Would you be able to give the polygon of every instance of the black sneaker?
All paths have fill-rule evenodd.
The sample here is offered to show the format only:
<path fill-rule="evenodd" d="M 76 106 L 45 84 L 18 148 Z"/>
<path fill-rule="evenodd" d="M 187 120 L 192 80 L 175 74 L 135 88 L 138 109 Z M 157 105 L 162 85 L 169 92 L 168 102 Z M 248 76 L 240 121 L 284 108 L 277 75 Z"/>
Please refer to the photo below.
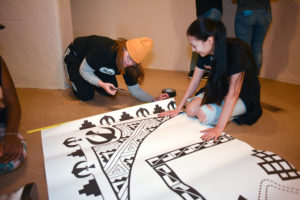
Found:
<path fill-rule="evenodd" d="M 191 70 L 188 74 L 188 78 L 192 78 L 194 73 L 194 70 Z"/>
<path fill-rule="evenodd" d="M 38 188 L 36 184 L 34 183 L 30 183 L 26 185 L 25 185 L 23 189 L 23 191 L 21 196 L 21 200 L 37 200 L 39 199 L 38 194 Z"/>
<path fill-rule="evenodd" d="M 205 71 L 202 77 L 204 79 L 208 79 L 209 73 L 210 72 Z"/>

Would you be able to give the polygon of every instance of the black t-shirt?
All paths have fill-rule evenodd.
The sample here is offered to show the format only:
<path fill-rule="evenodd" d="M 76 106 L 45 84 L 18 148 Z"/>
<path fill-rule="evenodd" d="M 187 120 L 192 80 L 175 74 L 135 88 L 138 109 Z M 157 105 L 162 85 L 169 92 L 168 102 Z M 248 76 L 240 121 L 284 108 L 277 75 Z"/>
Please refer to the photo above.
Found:
<path fill-rule="evenodd" d="M 237 10 L 239 11 L 248 10 L 255 10 L 260 9 L 271 10 L 271 7 L 270 0 L 238 0 L 238 6 Z"/>
<path fill-rule="evenodd" d="M 245 72 L 244 79 L 239 97 L 242 99 L 246 106 L 247 112 L 243 115 L 238 118 L 237 122 L 241 124 L 245 123 L 248 124 L 252 124 L 258 120 L 262 113 L 260 102 L 260 85 L 259 80 L 257 74 L 257 69 L 250 47 L 243 41 L 239 39 L 235 38 L 228 38 L 227 41 L 227 76 L 230 77 L 230 76 L 241 72 Z M 212 64 L 212 56 L 207 56 L 203 57 L 199 56 L 197 67 L 201 69 L 207 69 L 203 66 L 205 65 L 213 67 Z"/>
<path fill-rule="evenodd" d="M 82 60 L 86 58 L 87 63 L 95 70 L 96 70 L 95 74 L 98 76 L 105 78 L 105 77 L 109 79 L 109 76 L 119 75 L 120 73 L 117 68 L 116 61 L 117 52 L 110 48 L 117 42 L 107 37 L 92 35 L 93 36 L 79 37 L 75 39 L 72 45 L 73 50 L 75 51 L 79 59 Z M 130 86 L 137 84 L 138 83 L 125 73 L 124 78 L 127 85 Z"/>
<path fill-rule="evenodd" d="M 222 0 L 196 0 L 196 15 L 199 16 L 203 15 L 204 13 L 212 8 L 216 8 L 217 9 L 222 13 L 223 11 L 222 4 Z"/>

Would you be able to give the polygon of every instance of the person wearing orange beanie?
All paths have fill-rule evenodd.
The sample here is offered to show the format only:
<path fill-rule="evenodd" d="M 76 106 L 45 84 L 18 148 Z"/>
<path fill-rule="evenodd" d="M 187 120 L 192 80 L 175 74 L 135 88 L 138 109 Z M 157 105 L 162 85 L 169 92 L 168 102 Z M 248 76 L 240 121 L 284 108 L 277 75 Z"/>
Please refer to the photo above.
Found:
<path fill-rule="evenodd" d="M 70 82 L 75 96 L 81 100 L 86 101 L 93 98 L 95 90 L 104 95 L 113 96 L 118 92 L 118 84 L 116 79 L 116 75 L 123 75 L 123 77 L 130 93 L 137 99 L 141 101 L 148 102 L 165 99 L 169 96 L 165 93 L 161 94 L 157 97 L 153 97 L 139 87 L 144 78 L 144 74 L 141 64 L 142 61 L 152 49 L 153 45 L 153 42 L 150 38 L 146 37 L 137 38 L 128 40 L 121 38 L 114 40 L 107 37 L 92 35 L 93 36 L 78 37 L 69 45 L 64 55 L 65 69 L 68 78 Z"/>

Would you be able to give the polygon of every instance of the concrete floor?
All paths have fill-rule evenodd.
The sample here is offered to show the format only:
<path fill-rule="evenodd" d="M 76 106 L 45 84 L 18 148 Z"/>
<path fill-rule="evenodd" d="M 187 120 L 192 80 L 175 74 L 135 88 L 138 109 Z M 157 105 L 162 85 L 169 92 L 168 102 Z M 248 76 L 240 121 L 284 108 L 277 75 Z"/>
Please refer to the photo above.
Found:
<path fill-rule="evenodd" d="M 75 99 L 70 89 L 64 90 L 28 89 L 18 88 L 17 90 L 22 109 L 22 118 L 20 131 L 24 136 L 27 141 L 28 149 L 28 158 L 24 165 L 16 171 L 0 176 L 0 194 L 12 192 L 17 188 L 30 182 L 36 182 L 39 188 L 40 200 L 48 199 L 47 186 L 41 140 L 41 134 L 39 131 L 28 134 L 27 131 L 77 119 L 115 110 L 143 103 L 134 99 L 131 95 L 124 93 L 120 93 L 115 97 L 111 98 L 101 96 L 97 93 L 94 100 L 87 102 L 82 102 Z M 274 152 L 291 163 L 299 170 L 300 168 L 300 133 L 299 129 L 300 109 L 299 99 L 300 95 L 300 85 L 296 85 L 265 79 L 261 79 L 262 90 L 261 93 L 261 100 L 263 104 L 263 115 L 258 122 L 251 126 L 244 125 L 240 126 L 230 122 L 226 127 L 225 132 L 249 144 L 255 148 Z M 176 89 L 177 93 L 176 100 L 177 104 L 183 95 L 186 87 L 188 86 L 189 80 L 186 72 L 181 72 L 147 69 L 144 83 L 141 87 L 151 94 L 157 96 L 162 88 L 170 87 Z M 120 87 L 126 88 L 122 77 L 118 77 Z"/>

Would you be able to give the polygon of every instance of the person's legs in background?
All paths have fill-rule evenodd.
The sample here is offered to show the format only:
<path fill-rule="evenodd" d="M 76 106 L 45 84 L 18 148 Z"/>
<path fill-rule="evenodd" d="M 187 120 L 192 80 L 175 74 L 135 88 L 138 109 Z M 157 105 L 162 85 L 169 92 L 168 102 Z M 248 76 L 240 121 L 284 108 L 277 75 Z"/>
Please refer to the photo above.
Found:
<path fill-rule="evenodd" d="M 256 23 L 253 30 L 253 34 L 251 42 L 251 47 L 257 66 L 257 71 L 259 75 L 260 73 L 262 63 L 263 53 L 263 44 L 265 37 L 270 25 L 272 18 L 271 13 L 270 11 L 262 10 L 254 10 L 254 15 L 256 19 Z"/>
<path fill-rule="evenodd" d="M 246 15 L 242 12 L 237 12 L 235 18 L 235 24 L 234 22 L 235 27 L 235 31 L 236 37 L 241 39 L 245 41 L 250 47 L 251 45 L 251 41 L 253 33 L 253 28 L 255 24 L 255 19 L 253 15 Z"/>
<path fill-rule="evenodd" d="M 263 42 L 271 21 L 271 13 L 270 11 L 262 10 L 256 10 L 252 11 L 252 9 L 250 13 L 244 12 L 237 12 L 235 19 L 235 29 L 236 37 L 237 37 L 243 40 L 250 46 L 254 56 L 257 66 L 258 70 L 258 74 L 259 74 L 262 62 L 262 52 Z"/>

